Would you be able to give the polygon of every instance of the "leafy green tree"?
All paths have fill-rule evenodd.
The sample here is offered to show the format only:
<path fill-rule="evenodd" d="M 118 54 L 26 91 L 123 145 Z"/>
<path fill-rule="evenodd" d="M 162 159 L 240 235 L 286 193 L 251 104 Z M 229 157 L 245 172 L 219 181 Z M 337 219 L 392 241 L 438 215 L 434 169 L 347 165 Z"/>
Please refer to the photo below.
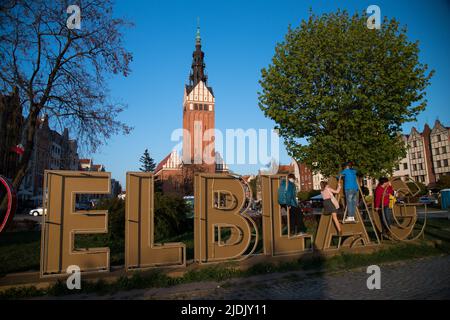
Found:
<path fill-rule="evenodd" d="M 309 197 L 310 193 L 306 191 L 301 191 L 297 193 L 297 197 L 299 201 L 304 201 L 309 200 Z"/>
<path fill-rule="evenodd" d="M 441 176 L 436 184 L 436 188 L 440 190 L 448 188 L 450 188 L 450 175 L 448 174 Z"/>
<path fill-rule="evenodd" d="M 312 14 L 296 28 L 289 27 L 283 42 L 277 44 L 272 62 L 267 68 L 262 69 L 261 88 L 259 95 L 259 105 L 266 116 L 274 120 L 291 156 L 325 175 L 335 174 L 343 162 L 352 160 L 361 174 L 373 176 L 389 173 L 406 151 L 400 137 L 402 124 L 415 120 L 417 115 L 426 107 L 425 92 L 434 71 L 428 72 L 427 65 L 420 63 L 418 42 L 412 42 L 407 39 L 406 28 L 400 28 L 398 20 L 385 18 L 380 29 L 368 29 L 366 25 L 367 16 L 355 14 L 351 16 L 345 11 L 340 11 L 319 16 Z"/>
<path fill-rule="evenodd" d="M 319 195 L 321 192 L 318 190 L 312 190 L 310 191 L 301 191 L 297 193 L 297 197 L 299 201 L 305 201 L 309 200 L 313 197 Z"/>
<path fill-rule="evenodd" d="M 151 158 L 149 153 L 148 150 L 149 149 L 145 149 L 144 154 L 141 156 L 140 161 L 142 165 L 141 166 L 140 171 L 145 172 L 152 172 L 155 170 L 156 166 L 156 165 L 153 158 Z"/>
<path fill-rule="evenodd" d="M 414 182 L 408 182 L 407 185 L 409 188 L 413 193 L 418 192 L 417 196 L 423 196 L 428 194 L 428 190 L 427 186 L 420 182 L 412 183 Z"/>

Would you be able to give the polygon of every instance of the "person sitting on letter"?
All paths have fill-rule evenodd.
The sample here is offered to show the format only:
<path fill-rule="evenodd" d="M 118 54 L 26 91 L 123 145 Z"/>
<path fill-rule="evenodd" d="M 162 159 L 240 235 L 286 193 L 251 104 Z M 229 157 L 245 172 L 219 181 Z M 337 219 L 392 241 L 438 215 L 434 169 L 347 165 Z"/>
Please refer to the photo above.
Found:
<path fill-rule="evenodd" d="M 299 235 L 306 235 L 306 227 L 303 220 L 303 216 L 302 211 L 298 204 L 296 196 L 297 193 L 295 183 L 295 174 L 289 174 L 287 179 L 281 180 L 279 189 L 278 190 L 278 202 L 282 209 L 289 211 L 290 222 L 290 229 L 296 233 L 299 226 L 300 231 Z"/>

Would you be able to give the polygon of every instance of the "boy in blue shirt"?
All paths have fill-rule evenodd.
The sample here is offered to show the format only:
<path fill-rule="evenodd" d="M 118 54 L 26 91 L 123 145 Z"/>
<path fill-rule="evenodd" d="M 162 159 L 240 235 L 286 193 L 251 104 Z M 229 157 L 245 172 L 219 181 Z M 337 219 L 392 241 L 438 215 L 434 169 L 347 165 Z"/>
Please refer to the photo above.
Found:
<path fill-rule="evenodd" d="M 345 169 L 339 173 L 344 177 L 344 188 L 346 200 L 347 208 L 347 218 L 343 221 L 349 223 L 354 223 L 355 219 L 354 217 L 356 209 L 358 194 L 358 189 L 357 174 L 356 170 L 352 168 L 352 162 L 345 162 Z"/>

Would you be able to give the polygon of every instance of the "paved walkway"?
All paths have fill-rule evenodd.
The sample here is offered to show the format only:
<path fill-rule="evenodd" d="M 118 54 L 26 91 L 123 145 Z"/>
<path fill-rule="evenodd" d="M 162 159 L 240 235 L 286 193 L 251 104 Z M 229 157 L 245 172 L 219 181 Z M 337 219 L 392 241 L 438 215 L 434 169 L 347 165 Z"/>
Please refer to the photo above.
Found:
<path fill-rule="evenodd" d="M 277 273 L 243 278 L 233 279 L 223 283 L 211 282 L 203 282 L 181 285 L 169 288 L 154 288 L 143 290 L 135 290 L 102 296 L 90 295 L 80 295 L 63 297 L 68 299 L 222 299 L 344 299 L 450 299 L 450 256 L 443 256 L 381 265 L 381 290 L 369 290 L 366 285 L 367 277 L 366 268 L 325 274 L 297 271 L 299 272 Z"/>

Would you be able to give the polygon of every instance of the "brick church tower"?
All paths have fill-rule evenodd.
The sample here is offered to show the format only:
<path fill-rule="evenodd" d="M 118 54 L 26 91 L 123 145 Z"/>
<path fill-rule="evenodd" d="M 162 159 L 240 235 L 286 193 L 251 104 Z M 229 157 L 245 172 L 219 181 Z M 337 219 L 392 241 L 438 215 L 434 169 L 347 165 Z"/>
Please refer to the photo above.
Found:
<path fill-rule="evenodd" d="M 157 166 L 154 173 L 156 178 L 162 182 L 162 191 L 182 193 L 186 195 L 193 195 L 193 178 L 196 173 L 221 173 L 228 172 L 228 168 L 220 154 L 215 151 L 215 139 L 214 135 L 215 121 L 215 99 L 212 88 L 208 84 L 208 80 L 205 71 L 204 53 L 201 49 L 201 41 L 199 27 L 197 30 L 195 48 L 188 84 L 184 87 L 183 108 L 183 136 L 182 153 L 181 157 L 175 149 L 162 160 Z"/>
<path fill-rule="evenodd" d="M 201 167 L 203 172 L 215 172 L 216 168 L 215 161 L 214 135 L 215 101 L 213 90 L 208 84 L 208 79 L 205 70 L 204 53 L 201 49 L 201 44 L 200 29 L 197 27 L 196 41 L 191 70 L 189 77 L 189 83 L 185 86 L 183 102 L 183 151 L 182 160 L 184 165 L 194 164 L 197 167 Z"/>

